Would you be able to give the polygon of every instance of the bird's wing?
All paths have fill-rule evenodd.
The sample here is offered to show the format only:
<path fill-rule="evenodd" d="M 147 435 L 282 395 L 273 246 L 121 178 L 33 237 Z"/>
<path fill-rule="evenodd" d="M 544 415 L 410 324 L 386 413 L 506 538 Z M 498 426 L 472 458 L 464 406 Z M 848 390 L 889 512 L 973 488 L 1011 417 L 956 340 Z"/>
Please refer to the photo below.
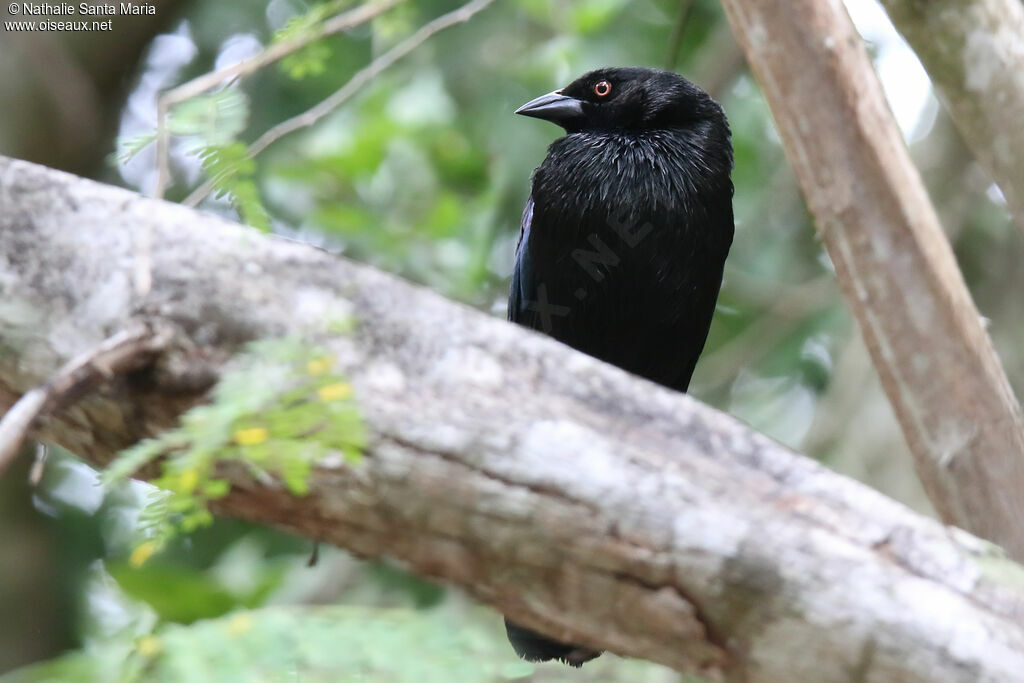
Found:
<path fill-rule="evenodd" d="M 523 284 L 527 277 L 527 271 L 529 266 L 526 245 L 528 241 L 530 228 L 533 220 L 534 202 L 532 196 L 527 200 L 522 216 L 519 237 L 516 248 L 515 263 L 511 280 L 507 314 L 509 321 L 524 324 L 522 319 L 524 295 Z"/>
<path fill-rule="evenodd" d="M 528 235 L 533 218 L 534 208 L 534 201 L 531 195 L 526 202 L 521 220 L 519 237 L 516 248 L 516 256 L 518 260 L 520 249 Z"/>

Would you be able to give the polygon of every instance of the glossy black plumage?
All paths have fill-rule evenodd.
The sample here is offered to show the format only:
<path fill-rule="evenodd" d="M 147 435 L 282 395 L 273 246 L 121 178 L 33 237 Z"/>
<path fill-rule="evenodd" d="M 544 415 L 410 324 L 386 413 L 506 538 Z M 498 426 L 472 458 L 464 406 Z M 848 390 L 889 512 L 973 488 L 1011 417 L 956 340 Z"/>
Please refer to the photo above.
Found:
<path fill-rule="evenodd" d="M 639 68 L 607 68 L 587 73 L 562 90 L 529 102 L 516 112 L 549 120 L 565 128 L 567 135 L 550 144 L 546 158 L 533 174 L 531 196 L 524 211 L 507 313 L 510 321 L 541 331 L 581 351 L 666 386 L 685 392 L 705 342 L 733 235 L 730 132 L 723 111 L 705 92 L 675 73 Z M 531 660 L 563 659 L 579 665 L 582 649 L 552 640 L 507 622 L 510 640 L 519 655 Z"/>

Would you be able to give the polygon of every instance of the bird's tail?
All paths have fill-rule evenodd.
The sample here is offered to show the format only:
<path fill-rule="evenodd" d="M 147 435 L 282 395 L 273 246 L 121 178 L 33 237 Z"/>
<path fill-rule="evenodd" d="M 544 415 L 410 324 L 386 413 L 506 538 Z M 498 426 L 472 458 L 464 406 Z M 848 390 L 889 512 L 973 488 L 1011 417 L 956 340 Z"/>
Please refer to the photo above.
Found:
<path fill-rule="evenodd" d="M 538 633 L 518 625 L 506 618 L 505 621 L 507 636 L 517 655 L 527 661 L 538 662 L 557 660 L 574 667 L 580 667 L 584 663 L 598 657 L 601 652 L 570 644 L 562 643 L 548 638 Z"/>

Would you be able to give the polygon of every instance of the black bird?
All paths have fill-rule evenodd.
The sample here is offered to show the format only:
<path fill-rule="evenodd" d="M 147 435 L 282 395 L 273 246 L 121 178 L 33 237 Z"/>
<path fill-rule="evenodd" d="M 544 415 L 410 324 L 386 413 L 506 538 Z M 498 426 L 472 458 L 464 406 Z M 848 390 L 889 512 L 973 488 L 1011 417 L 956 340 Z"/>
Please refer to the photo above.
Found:
<path fill-rule="evenodd" d="M 531 193 L 523 214 L 508 307 L 508 320 L 543 332 L 583 352 L 668 387 L 685 392 L 707 336 L 734 230 L 731 172 L 733 163 L 730 129 L 721 107 L 693 83 L 674 73 L 643 68 L 605 68 L 589 72 L 565 87 L 524 104 L 515 113 L 551 121 L 567 132 L 550 145 L 547 156 L 533 174 Z M 552 640 L 505 620 L 509 639 L 518 655 L 530 661 L 559 660 L 577 666 L 601 653 Z"/>

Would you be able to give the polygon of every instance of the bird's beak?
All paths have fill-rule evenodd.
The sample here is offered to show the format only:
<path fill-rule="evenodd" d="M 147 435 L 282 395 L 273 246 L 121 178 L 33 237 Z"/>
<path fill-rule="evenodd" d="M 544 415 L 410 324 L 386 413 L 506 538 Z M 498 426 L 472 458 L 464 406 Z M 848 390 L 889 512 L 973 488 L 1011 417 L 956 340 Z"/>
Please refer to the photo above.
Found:
<path fill-rule="evenodd" d="M 519 107 L 514 114 L 518 114 L 543 119 L 557 124 L 572 119 L 582 116 L 582 102 L 577 99 L 567 96 L 558 91 L 554 91 L 536 98 Z"/>

